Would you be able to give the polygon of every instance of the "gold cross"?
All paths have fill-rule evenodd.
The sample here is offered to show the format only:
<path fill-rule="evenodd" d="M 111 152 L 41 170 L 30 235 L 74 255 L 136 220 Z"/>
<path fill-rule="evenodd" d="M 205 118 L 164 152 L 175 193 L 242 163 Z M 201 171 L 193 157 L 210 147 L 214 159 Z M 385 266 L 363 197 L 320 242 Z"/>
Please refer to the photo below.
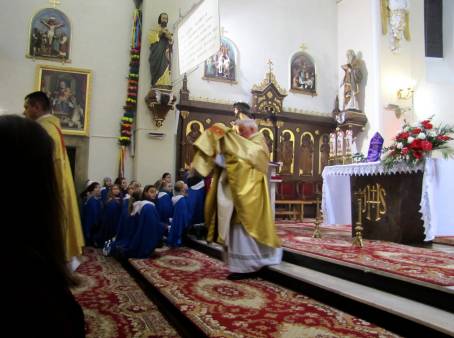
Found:
<path fill-rule="evenodd" d="M 300 50 L 302 51 L 306 51 L 308 47 L 307 48 L 306 44 L 302 43 L 300 46 Z"/>
<path fill-rule="evenodd" d="M 61 4 L 62 3 L 58 0 L 49 0 L 49 3 L 54 7 L 52 8 L 56 8 L 56 6 Z"/>
<path fill-rule="evenodd" d="M 271 73 L 273 69 L 272 70 L 273 63 L 270 58 L 267 63 L 269 66 L 269 73 Z"/>

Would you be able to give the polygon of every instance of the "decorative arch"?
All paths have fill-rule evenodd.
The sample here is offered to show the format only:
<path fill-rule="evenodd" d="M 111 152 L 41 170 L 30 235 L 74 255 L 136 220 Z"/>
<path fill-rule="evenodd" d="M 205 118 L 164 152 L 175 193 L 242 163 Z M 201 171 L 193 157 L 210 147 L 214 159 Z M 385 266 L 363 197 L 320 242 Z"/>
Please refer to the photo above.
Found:
<path fill-rule="evenodd" d="M 273 132 L 270 128 L 264 127 L 265 128 L 261 128 L 260 131 L 264 136 L 265 140 L 267 144 L 270 155 L 270 161 L 273 161 L 274 136 Z M 268 138 L 267 136 L 268 134 Z"/>
<path fill-rule="evenodd" d="M 314 156 L 314 137 L 311 132 L 306 131 L 301 135 L 299 144 L 300 148 L 299 175 L 302 176 L 313 176 Z"/>
<path fill-rule="evenodd" d="M 281 174 L 294 174 L 294 162 L 295 136 L 292 130 L 288 129 L 284 129 L 281 134 L 280 149 L 279 154 L 280 160 L 283 164 L 280 171 Z M 288 137 L 285 135 L 289 135 Z"/>
<path fill-rule="evenodd" d="M 320 136 L 319 143 L 319 163 L 318 167 L 319 169 L 318 174 L 321 175 L 325 166 L 329 165 L 330 147 L 330 135 L 328 134 L 323 134 Z"/>
<path fill-rule="evenodd" d="M 30 26 L 29 37 L 29 44 L 27 53 L 27 57 L 35 59 L 41 59 L 58 61 L 63 63 L 70 62 L 71 24 L 69 18 L 61 11 L 55 8 L 44 8 L 39 11 L 32 17 Z"/>
<path fill-rule="evenodd" d="M 221 43 L 218 52 L 207 59 L 204 64 L 204 74 L 203 79 L 210 81 L 218 81 L 236 84 L 237 82 L 238 54 L 238 50 L 233 41 L 228 38 L 224 36 L 221 36 Z"/>
<path fill-rule="evenodd" d="M 290 91 L 296 93 L 300 93 L 313 96 L 317 95 L 317 81 L 316 68 L 314 59 L 311 55 L 306 52 L 302 51 L 298 51 L 292 55 L 290 62 Z"/>
<path fill-rule="evenodd" d="M 189 167 L 195 154 L 195 150 L 193 144 L 202 133 L 205 129 L 202 123 L 197 120 L 193 120 L 187 124 L 185 132 L 184 153 L 184 166 Z"/>

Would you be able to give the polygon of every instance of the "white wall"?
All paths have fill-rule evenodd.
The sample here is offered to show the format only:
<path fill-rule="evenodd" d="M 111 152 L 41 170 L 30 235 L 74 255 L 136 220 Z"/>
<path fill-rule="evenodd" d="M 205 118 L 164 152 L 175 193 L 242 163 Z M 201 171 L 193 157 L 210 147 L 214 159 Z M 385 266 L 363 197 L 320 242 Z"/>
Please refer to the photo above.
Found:
<path fill-rule="evenodd" d="M 453 112 L 454 102 L 454 22 L 454 1 L 450 0 L 443 0 L 443 32 L 444 56 L 442 59 L 438 58 L 425 58 L 425 76 L 417 86 L 417 90 L 415 94 L 415 105 L 417 118 L 421 119 L 435 114 L 434 120 L 438 122 L 448 123 L 454 126 L 454 116 Z"/>
<path fill-rule="evenodd" d="M 381 33 L 379 0 L 344 0 L 338 4 L 338 67 L 345 62 L 345 51 L 350 48 L 361 52 L 367 68 L 367 85 L 365 89 L 364 110 L 368 118 L 368 124 L 365 132 L 359 140 L 364 142 L 359 145 L 363 152 L 367 152 L 369 140 L 377 130 L 385 137 L 385 145 L 390 143 L 403 123 L 402 119 L 398 119 L 393 112 L 383 108 L 389 104 L 396 104 L 407 109 L 412 107 L 412 100 L 398 100 L 397 95 L 397 90 L 415 85 L 413 112 L 406 112 L 406 119 L 411 122 L 423 119 L 433 115 L 436 122 L 442 121 L 453 124 L 454 117 L 452 113 L 454 85 L 454 25 L 452 19 L 454 15 L 454 1 L 444 0 L 444 42 L 445 54 L 443 59 L 431 59 L 425 58 L 424 34 L 424 2 L 420 0 L 410 0 L 410 41 L 402 40 L 399 53 L 391 53 L 389 46 L 389 38 Z M 343 75 L 343 71 L 339 70 L 338 75 L 340 80 Z"/>
<path fill-rule="evenodd" d="M 379 58 L 378 43 L 380 31 L 380 21 L 379 2 L 375 0 L 344 0 L 337 5 L 337 65 L 338 87 L 345 75 L 340 66 L 346 63 L 346 51 L 352 48 L 364 63 L 363 74 L 363 87 L 364 95 L 360 95 L 360 106 L 368 118 L 368 122 L 363 133 L 358 136 L 357 143 L 358 150 L 366 151 L 369 145 L 368 141 L 376 131 L 383 132 L 383 122 L 381 114 L 381 102 L 379 93 L 380 89 L 380 62 Z M 342 109 L 343 88 L 339 88 L 339 98 L 341 101 L 340 109 Z"/>
<path fill-rule="evenodd" d="M 268 68 L 267 62 L 270 58 L 274 64 L 274 73 L 279 84 L 288 90 L 290 86 L 290 59 L 303 43 L 308 47 L 307 52 L 314 57 L 318 71 L 317 96 L 312 97 L 307 95 L 289 93 L 284 103 L 285 107 L 301 109 L 329 114 L 332 110 L 337 89 L 337 71 L 336 40 L 337 20 L 336 3 L 332 0 L 320 0 L 312 1 L 288 0 L 284 1 L 272 0 L 263 1 L 259 0 L 219 0 L 220 8 L 220 23 L 224 30 L 224 35 L 234 42 L 239 51 L 237 85 L 203 80 L 203 64 L 188 74 L 188 86 L 191 97 L 208 97 L 212 99 L 228 101 L 251 101 L 250 91 L 253 85 L 262 81 Z M 171 112 L 160 130 L 166 134 L 165 139 L 160 141 L 151 139 L 146 135 L 149 131 L 154 130 L 148 109 L 142 104 L 139 109 L 135 169 L 136 177 L 143 182 L 154 182 L 163 171 L 175 171 L 175 135 L 177 120 Z M 152 26 L 156 24 L 160 12 L 169 13 L 169 27 L 173 30 L 173 25 L 178 18 L 180 11 L 184 16 L 197 1 L 159 0 L 144 0 L 144 38 Z M 148 58 L 148 43 L 144 41 L 144 48 L 141 57 L 141 66 L 139 104 L 142 102 L 149 89 Z M 175 67 L 172 76 L 175 82 L 174 91 L 178 93 L 182 82 L 177 67 L 176 56 L 173 63 Z"/>
<path fill-rule="evenodd" d="M 389 40 L 388 36 L 382 35 L 380 40 L 381 84 L 381 99 L 384 107 L 388 104 L 397 104 L 402 107 L 411 107 L 411 100 L 398 100 L 397 95 L 398 89 L 410 87 L 414 83 L 419 83 L 424 80 L 425 74 L 425 70 L 424 57 L 425 53 L 424 38 L 424 2 L 419 0 L 409 0 L 410 12 L 410 31 L 411 41 L 401 40 L 401 50 L 397 53 L 392 53 L 389 47 Z M 383 110 L 384 132 L 385 144 L 390 143 L 392 139 L 400 128 L 403 121 L 396 118 L 395 114 L 391 111 Z M 415 112 L 411 112 L 406 115 L 407 120 L 411 122 L 415 121 L 416 117 Z M 415 97 L 419 93 L 415 92 Z"/>
<path fill-rule="evenodd" d="M 288 107 L 327 113 L 332 112 L 337 85 L 335 79 L 337 75 L 335 50 L 336 46 L 336 6 L 334 1 L 330 0 L 305 1 L 297 0 L 288 0 L 284 1 L 274 0 L 250 0 L 246 1 L 234 0 L 220 0 L 220 23 L 225 31 L 224 35 L 234 42 L 239 51 L 239 58 L 238 62 L 239 70 L 237 85 L 202 80 L 203 74 L 203 65 L 188 76 L 188 85 L 191 95 L 234 101 L 240 100 L 250 102 L 251 98 L 250 91 L 253 85 L 262 81 L 268 68 L 267 61 L 272 60 L 277 82 L 284 88 L 290 89 L 290 59 L 293 53 L 297 52 L 302 43 L 306 45 L 308 53 L 314 57 L 317 71 L 317 96 L 310 96 L 289 92 L 283 104 Z"/>
<path fill-rule="evenodd" d="M 117 1 L 114 7 L 110 0 L 85 0 L 75 1 L 65 0 L 58 8 L 68 16 L 72 24 L 71 63 L 64 66 L 93 70 L 93 75 L 89 130 L 90 138 L 88 177 L 98 180 L 105 176 L 116 176 L 118 168 L 118 151 L 117 138 L 119 134 L 119 124 L 126 95 L 126 77 L 128 73 L 130 32 L 132 21 L 133 1 Z M 0 113 L 22 113 L 24 96 L 35 89 L 35 71 L 37 63 L 62 67 L 61 63 L 43 60 L 34 61 L 25 57 L 27 51 L 29 26 L 32 16 L 39 10 L 48 6 L 47 1 L 38 0 L 2 1 L 0 13 L 0 21 L 3 27 L 0 31 Z M 131 165 L 127 169 L 128 179 L 131 174 Z"/>

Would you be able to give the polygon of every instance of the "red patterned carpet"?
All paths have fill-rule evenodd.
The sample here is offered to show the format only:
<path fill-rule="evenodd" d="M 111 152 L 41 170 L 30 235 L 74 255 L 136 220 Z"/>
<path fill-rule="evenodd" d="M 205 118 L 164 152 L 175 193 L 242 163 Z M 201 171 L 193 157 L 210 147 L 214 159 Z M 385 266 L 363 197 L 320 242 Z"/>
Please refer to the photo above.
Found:
<path fill-rule="evenodd" d="M 157 308 L 146 296 L 136 283 L 114 258 L 101 256 L 101 251 L 86 247 L 83 258 L 83 262 L 76 271 L 81 275 L 82 283 L 79 287 L 73 290 L 74 295 L 83 308 L 85 317 L 87 338 L 134 337 L 179 337 L 170 324 L 166 321 Z"/>
<path fill-rule="evenodd" d="M 395 335 L 374 325 L 272 283 L 258 279 L 239 281 L 227 281 L 228 270 L 224 264 L 199 252 L 185 248 L 160 250 L 155 258 L 144 260 L 130 260 L 133 266 L 183 313 L 205 333 L 210 337 L 396 337 Z"/>
<path fill-rule="evenodd" d="M 336 230 L 331 227 L 321 229 L 322 239 L 312 238 L 314 226 L 300 223 L 296 225 L 282 224 L 277 224 L 278 234 L 286 248 L 305 253 L 324 257 L 390 273 L 399 275 L 410 279 L 443 286 L 454 286 L 454 255 L 429 249 L 413 247 L 390 242 L 365 240 L 363 249 L 351 245 L 351 233 L 344 230 Z"/>

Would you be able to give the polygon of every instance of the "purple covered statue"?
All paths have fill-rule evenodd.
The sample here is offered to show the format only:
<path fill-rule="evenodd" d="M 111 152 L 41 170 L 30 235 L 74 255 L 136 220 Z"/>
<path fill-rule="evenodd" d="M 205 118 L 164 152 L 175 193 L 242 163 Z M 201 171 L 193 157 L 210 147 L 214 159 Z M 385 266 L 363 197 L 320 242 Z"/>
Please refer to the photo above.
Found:
<path fill-rule="evenodd" d="M 381 136 L 379 132 L 376 132 L 372 138 L 370 142 L 369 150 L 368 151 L 367 162 L 375 162 L 380 160 L 383 145 L 384 141 L 383 137 Z"/>

